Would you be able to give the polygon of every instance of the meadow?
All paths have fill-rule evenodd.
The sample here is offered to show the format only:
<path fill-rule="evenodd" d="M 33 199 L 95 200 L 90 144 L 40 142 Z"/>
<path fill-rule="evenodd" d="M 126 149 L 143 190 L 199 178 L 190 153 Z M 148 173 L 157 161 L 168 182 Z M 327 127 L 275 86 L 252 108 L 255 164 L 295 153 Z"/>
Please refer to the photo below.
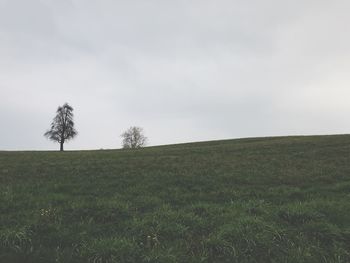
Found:
<path fill-rule="evenodd" d="M 187 262 L 303 262 L 307 263 L 336 262 L 350 262 L 350 135 L 331 136 L 279 137 L 216 141 L 152 147 L 135 150 L 114 150 L 55 152 L 0 152 L 0 262 L 30 262 L 34 263 L 67 262 Z"/>

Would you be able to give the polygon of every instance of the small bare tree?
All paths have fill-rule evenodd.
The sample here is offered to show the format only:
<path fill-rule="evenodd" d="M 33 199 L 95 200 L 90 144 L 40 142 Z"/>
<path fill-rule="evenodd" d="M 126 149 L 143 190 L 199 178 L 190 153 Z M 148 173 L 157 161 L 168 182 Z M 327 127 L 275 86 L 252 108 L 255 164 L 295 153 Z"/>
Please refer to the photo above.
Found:
<path fill-rule="evenodd" d="M 144 135 L 143 133 L 143 129 L 140 127 L 131 126 L 128 130 L 124 132 L 121 136 L 123 139 L 122 145 L 124 149 L 132 149 L 144 147 L 146 145 L 147 139 Z"/>
<path fill-rule="evenodd" d="M 60 151 L 64 151 L 63 146 L 65 142 L 69 140 L 74 138 L 77 134 L 77 132 L 74 127 L 73 114 L 73 108 L 67 103 L 66 103 L 62 106 L 58 107 L 56 114 L 51 124 L 51 128 L 44 134 L 44 136 L 53 141 L 60 143 Z"/>

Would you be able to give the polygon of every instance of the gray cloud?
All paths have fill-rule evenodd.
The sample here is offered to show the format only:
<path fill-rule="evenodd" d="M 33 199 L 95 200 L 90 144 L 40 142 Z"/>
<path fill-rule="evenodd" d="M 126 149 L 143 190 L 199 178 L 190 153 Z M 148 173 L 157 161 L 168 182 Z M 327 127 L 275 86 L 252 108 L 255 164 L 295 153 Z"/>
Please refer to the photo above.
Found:
<path fill-rule="evenodd" d="M 111 148 L 120 147 L 120 133 L 130 125 L 143 126 L 152 145 L 202 140 L 254 136 L 301 134 L 347 133 L 350 128 L 347 118 L 350 114 L 349 94 L 350 38 L 346 27 L 350 21 L 347 12 L 350 6 L 349 1 L 260 1 L 198 0 L 164 1 L 60 0 L 0 0 L 0 119 L 2 130 L 0 138 L 0 149 L 56 149 L 57 146 L 45 140 L 42 135 L 48 127 L 57 106 L 67 101 L 75 108 L 76 120 L 79 136 L 67 145 L 67 149 Z"/>

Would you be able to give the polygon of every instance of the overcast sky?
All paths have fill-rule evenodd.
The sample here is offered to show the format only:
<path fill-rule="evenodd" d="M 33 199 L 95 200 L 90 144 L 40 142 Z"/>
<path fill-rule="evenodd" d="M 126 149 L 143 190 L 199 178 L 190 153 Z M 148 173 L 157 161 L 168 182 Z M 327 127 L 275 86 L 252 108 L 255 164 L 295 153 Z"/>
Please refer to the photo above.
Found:
<path fill-rule="evenodd" d="M 86 149 L 119 148 L 121 144 L 120 134 L 131 125 L 143 127 L 151 145 L 168 144 L 193 141 L 262 136 L 349 133 L 350 129 L 350 0 L 294 0 L 122 0 L 0 0 L 0 150 L 28 150 L 57 149 L 58 145 L 44 138 L 43 134 L 48 128 L 58 106 L 68 101 L 74 108 L 76 127 L 79 133 L 76 139 L 66 144 L 66 149 Z"/>

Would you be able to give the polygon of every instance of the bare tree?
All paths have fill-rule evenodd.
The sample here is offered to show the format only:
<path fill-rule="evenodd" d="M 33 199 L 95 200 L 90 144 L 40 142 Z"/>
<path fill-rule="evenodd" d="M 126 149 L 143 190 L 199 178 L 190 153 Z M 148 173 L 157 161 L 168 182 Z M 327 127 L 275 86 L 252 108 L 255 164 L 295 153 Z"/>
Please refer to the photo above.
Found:
<path fill-rule="evenodd" d="M 44 136 L 53 141 L 60 143 L 60 151 L 64 150 L 63 146 L 65 142 L 69 140 L 74 138 L 77 134 L 77 132 L 74 127 L 73 114 L 73 108 L 67 103 L 66 103 L 62 106 L 58 107 L 56 114 L 51 124 L 51 128 L 44 135 Z"/>
<path fill-rule="evenodd" d="M 121 136 L 123 139 L 122 145 L 124 149 L 132 149 L 144 147 L 146 145 L 147 139 L 144 135 L 143 133 L 143 129 L 140 127 L 131 126 L 128 130 L 124 132 Z"/>

